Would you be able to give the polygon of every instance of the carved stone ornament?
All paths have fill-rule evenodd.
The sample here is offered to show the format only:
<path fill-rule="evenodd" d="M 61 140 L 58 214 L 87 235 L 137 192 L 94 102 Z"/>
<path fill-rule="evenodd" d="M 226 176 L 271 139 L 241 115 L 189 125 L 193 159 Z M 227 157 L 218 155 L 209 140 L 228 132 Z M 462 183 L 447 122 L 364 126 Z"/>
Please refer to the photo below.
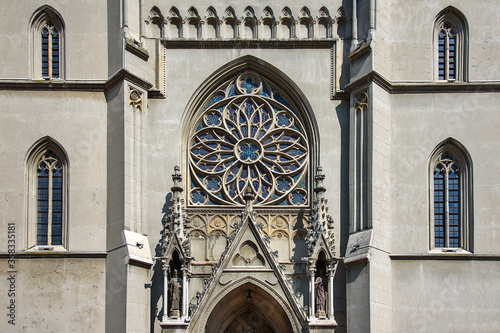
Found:
<path fill-rule="evenodd" d="M 366 91 L 361 91 L 354 96 L 355 104 L 355 110 L 358 111 L 366 110 L 368 108 L 369 104 L 369 99 L 368 95 Z"/>
<path fill-rule="evenodd" d="M 246 72 L 226 82 L 225 89 L 214 91 L 207 101 L 203 111 L 196 122 L 190 142 L 190 189 L 189 202 L 191 206 L 243 205 L 245 190 L 251 188 L 256 196 L 252 203 L 257 206 L 289 206 L 302 207 L 307 206 L 309 197 L 307 179 L 309 150 L 305 127 L 301 122 L 287 96 L 263 77 L 253 72 Z"/>
<path fill-rule="evenodd" d="M 143 111 L 143 104 L 142 106 L 143 100 L 143 92 L 137 89 L 130 87 L 129 98 L 129 104 L 133 106 L 133 108 L 141 112 Z"/>

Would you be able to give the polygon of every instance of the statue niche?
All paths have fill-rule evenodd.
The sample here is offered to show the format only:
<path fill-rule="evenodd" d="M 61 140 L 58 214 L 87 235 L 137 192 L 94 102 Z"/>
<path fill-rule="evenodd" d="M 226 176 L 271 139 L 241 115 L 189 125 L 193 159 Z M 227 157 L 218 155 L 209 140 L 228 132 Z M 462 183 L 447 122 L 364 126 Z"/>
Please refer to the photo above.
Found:
<path fill-rule="evenodd" d="M 181 300 L 180 302 L 182 291 L 182 279 L 178 275 L 177 269 L 174 269 L 168 286 L 170 302 L 171 306 L 170 307 L 170 318 L 177 318 L 180 316 L 180 312 Z"/>
<path fill-rule="evenodd" d="M 319 254 L 319 258 L 316 264 L 316 271 L 314 284 L 314 288 L 315 292 L 314 297 L 316 316 L 320 319 L 326 319 L 326 304 L 328 289 L 328 282 L 326 274 L 325 254 L 322 250 Z"/>

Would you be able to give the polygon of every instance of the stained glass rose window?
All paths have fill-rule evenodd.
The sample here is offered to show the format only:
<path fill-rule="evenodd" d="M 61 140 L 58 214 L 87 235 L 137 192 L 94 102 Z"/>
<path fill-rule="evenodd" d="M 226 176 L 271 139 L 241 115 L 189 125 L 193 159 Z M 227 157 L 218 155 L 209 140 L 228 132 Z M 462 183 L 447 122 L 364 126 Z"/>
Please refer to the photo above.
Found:
<path fill-rule="evenodd" d="M 250 186 L 256 195 L 254 204 L 267 206 L 282 205 L 304 206 L 308 204 L 307 177 L 309 156 L 308 143 L 305 130 L 283 93 L 275 86 L 255 73 L 247 72 L 232 80 L 210 97 L 197 123 L 189 143 L 190 191 L 189 200 L 191 205 L 244 205 L 243 195 Z"/>

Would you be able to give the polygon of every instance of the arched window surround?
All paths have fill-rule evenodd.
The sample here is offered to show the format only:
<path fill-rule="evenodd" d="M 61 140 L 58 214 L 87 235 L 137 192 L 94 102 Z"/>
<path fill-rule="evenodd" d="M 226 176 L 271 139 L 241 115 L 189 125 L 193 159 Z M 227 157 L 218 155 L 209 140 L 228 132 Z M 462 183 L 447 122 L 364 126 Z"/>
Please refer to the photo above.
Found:
<path fill-rule="evenodd" d="M 35 11 L 30 20 L 29 28 L 30 32 L 30 58 L 31 78 L 48 80 L 63 79 L 65 74 L 65 25 L 61 15 L 53 8 L 46 4 Z M 45 29 L 50 35 L 45 38 L 41 36 Z M 57 37 L 57 41 L 53 38 Z"/>
<path fill-rule="evenodd" d="M 309 157 L 307 177 L 307 184 L 313 184 L 313 178 L 311 170 L 314 170 L 318 165 L 318 156 L 319 142 L 316 121 L 309 104 L 300 90 L 287 76 L 271 65 L 259 59 L 252 56 L 244 56 L 229 63 L 217 71 L 202 84 L 190 101 L 182 120 L 182 125 L 181 138 L 191 138 L 197 123 L 207 102 L 208 97 L 221 88 L 220 85 L 228 80 L 233 78 L 246 72 L 253 72 L 278 85 L 282 91 L 286 94 L 297 111 L 297 115 L 304 126 L 304 130 L 308 133 L 309 151 Z M 180 139 L 182 151 L 186 152 L 186 158 L 182 163 L 185 170 L 189 170 L 189 159 L 190 143 L 184 139 Z M 235 208 L 242 205 L 234 204 L 226 206 L 229 208 Z M 307 192 L 311 193 L 310 188 Z"/>
<path fill-rule="evenodd" d="M 69 160 L 65 151 L 59 143 L 52 138 L 47 136 L 39 140 L 31 147 L 27 156 L 26 165 L 26 243 L 26 249 L 37 249 L 49 247 L 54 250 L 60 251 L 68 248 L 68 210 L 69 166 Z M 40 167 L 48 163 L 52 165 L 58 164 L 60 181 L 58 185 L 47 183 L 45 187 L 47 191 L 47 196 L 43 200 L 40 196 Z M 40 233 L 47 235 L 47 241 L 41 241 L 39 229 L 40 222 L 39 209 L 41 200 L 46 202 L 47 206 L 52 207 L 52 212 L 61 214 L 56 218 L 48 213 L 45 222 L 48 231 Z M 56 224 L 60 224 L 60 230 L 56 233 L 60 235 L 60 239 L 50 238 L 52 231 L 51 227 Z M 57 200 L 59 209 L 56 210 L 52 202 Z M 48 179 L 51 171 L 49 171 L 46 178 Z M 51 183 L 55 177 L 51 175 Z M 55 196 L 60 194 L 60 198 Z"/>
<path fill-rule="evenodd" d="M 429 239 L 429 249 L 434 252 L 440 252 L 473 251 L 473 177 L 471 157 L 463 145 L 454 139 L 448 138 L 439 144 L 432 153 L 429 160 Z M 456 231 L 458 226 L 458 240 L 456 235 L 452 236 L 450 232 L 450 219 L 455 221 L 454 226 Z M 451 172 L 456 172 L 454 179 L 454 186 L 447 178 L 452 179 Z M 438 168 L 442 170 L 441 177 L 436 176 Z M 438 215 L 442 216 L 438 223 Z M 437 191 L 441 192 L 440 196 Z"/>
<path fill-rule="evenodd" d="M 435 81 L 468 81 L 468 24 L 465 15 L 459 10 L 450 6 L 440 12 L 436 17 L 434 22 L 433 37 L 433 60 L 434 68 L 433 73 Z M 442 31 L 445 32 L 441 38 L 440 35 Z M 453 37 L 449 38 L 452 31 Z M 454 69 L 454 73 L 450 72 Z"/>

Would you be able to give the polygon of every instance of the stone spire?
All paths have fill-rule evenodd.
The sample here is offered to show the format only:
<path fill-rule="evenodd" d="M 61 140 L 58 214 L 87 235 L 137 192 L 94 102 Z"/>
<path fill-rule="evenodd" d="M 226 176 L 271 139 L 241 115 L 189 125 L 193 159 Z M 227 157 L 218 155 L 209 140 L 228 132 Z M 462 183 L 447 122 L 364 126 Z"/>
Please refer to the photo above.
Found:
<path fill-rule="evenodd" d="M 185 206 L 185 202 L 181 195 L 184 189 L 181 185 L 182 177 L 179 166 L 174 166 L 174 173 L 172 177 L 174 184 L 171 189 L 172 193 L 172 197 L 170 201 L 171 205 L 170 208 L 170 213 L 165 219 L 165 248 L 170 241 L 174 232 L 175 233 L 181 245 L 185 256 L 189 256 L 190 252 L 189 227 L 189 219 L 186 213 Z"/>

